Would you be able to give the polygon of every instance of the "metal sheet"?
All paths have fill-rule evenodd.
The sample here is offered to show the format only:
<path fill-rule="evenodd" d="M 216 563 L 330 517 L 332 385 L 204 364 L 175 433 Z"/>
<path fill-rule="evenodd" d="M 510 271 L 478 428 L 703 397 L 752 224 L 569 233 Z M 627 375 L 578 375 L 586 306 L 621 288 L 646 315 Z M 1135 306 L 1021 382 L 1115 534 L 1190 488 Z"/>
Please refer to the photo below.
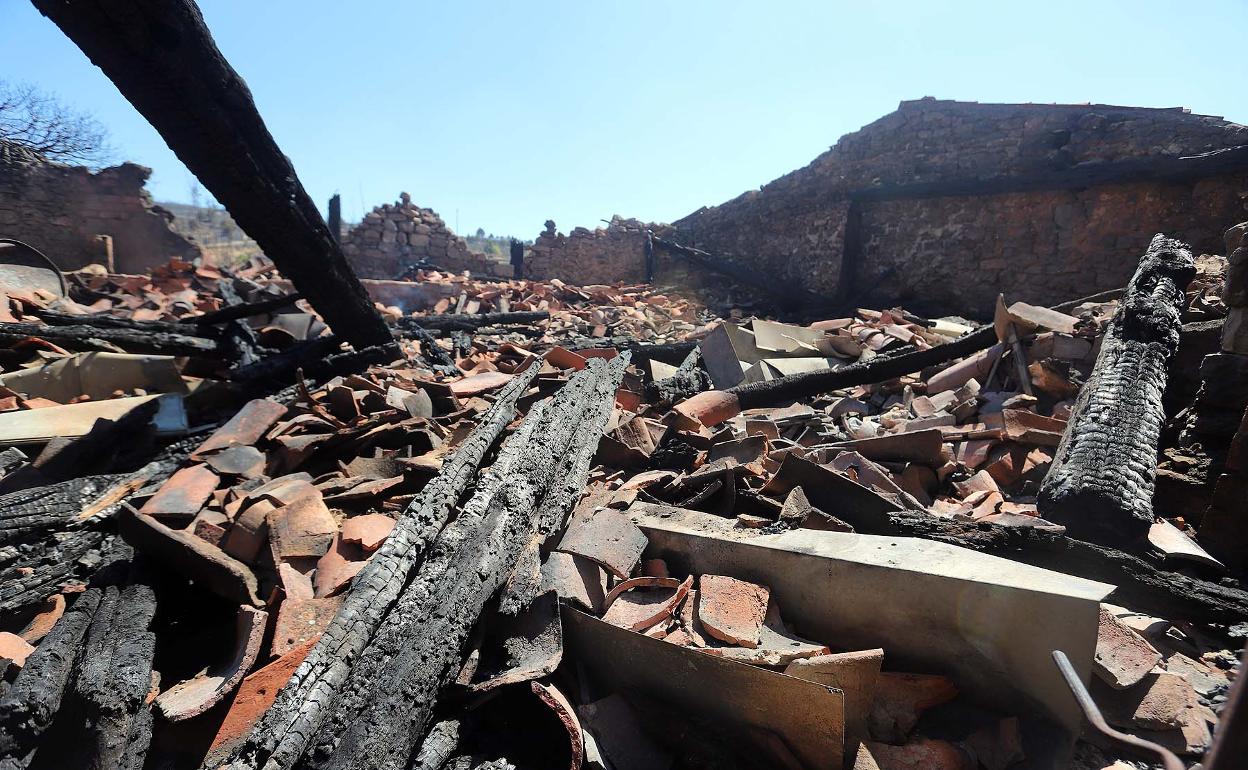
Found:
<path fill-rule="evenodd" d="M 953 546 L 919 539 L 799 529 L 769 536 L 732 528 L 733 522 L 695 511 L 638 503 L 628 511 L 650 540 L 645 558 L 665 558 L 674 569 L 700 574 L 724 574 L 769 586 L 783 610 L 786 622 L 803 636 L 842 649 L 885 648 L 890 669 L 945 674 L 978 700 L 1007 713 L 1050 719 L 1066 729 L 1072 741 L 1082 725 L 1082 714 L 1050 658 L 1052 649 L 1065 649 L 1080 676 L 1088 678 L 1096 643 L 1100 602 L 1114 587 Z"/>
<path fill-rule="evenodd" d="M 56 437 L 78 437 L 86 434 L 98 419 L 116 420 L 138 405 L 159 398 L 159 409 L 151 422 L 157 435 L 179 435 L 187 431 L 188 425 L 181 394 L 162 394 L 157 395 L 87 402 L 35 409 L 9 412 L 0 415 L 0 445 L 44 442 Z"/>
<path fill-rule="evenodd" d="M 719 658 L 610 625 L 565 605 L 562 609 L 566 649 L 597 682 L 618 693 L 633 692 L 721 724 L 739 726 L 743 731 L 758 730 L 777 735 L 808 769 L 841 768 L 844 745 L 844 695 L 840 690 L 734 661 Z"/>

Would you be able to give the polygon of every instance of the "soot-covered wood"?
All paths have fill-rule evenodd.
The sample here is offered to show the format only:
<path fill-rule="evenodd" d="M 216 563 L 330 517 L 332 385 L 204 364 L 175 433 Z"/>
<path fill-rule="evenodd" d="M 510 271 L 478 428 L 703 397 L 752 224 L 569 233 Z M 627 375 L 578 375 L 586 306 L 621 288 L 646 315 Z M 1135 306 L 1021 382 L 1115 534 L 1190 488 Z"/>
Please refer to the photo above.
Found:
<path fill-rule="evenodd" d="M 1039 510 L 1046 519 L 1064 525 L 1073 537 L 1136 550 L 1143 544 L 1153 521 L 1152 499 L 1156 474 L 1158 442 L 1165 419 L 1162 397 L 1165 390 L 1168 364 L 1179 343 L 1185 288 L 1195 275 L 1194 259 L 1187 245 L 1159 234 L 1154 237 L 1126 289 L 1121 305 L 1108 325 L 1092 373 L 1077 398 L 1067 428 L 1039 494 Z"/>

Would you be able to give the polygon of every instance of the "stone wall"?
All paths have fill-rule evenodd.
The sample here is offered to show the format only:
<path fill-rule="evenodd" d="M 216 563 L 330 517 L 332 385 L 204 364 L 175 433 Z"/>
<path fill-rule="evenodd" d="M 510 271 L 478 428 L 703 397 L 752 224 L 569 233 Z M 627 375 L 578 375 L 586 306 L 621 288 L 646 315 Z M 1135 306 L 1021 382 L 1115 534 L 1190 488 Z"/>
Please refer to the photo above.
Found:
<path fill-rule="evenodd" d="M 646 281 L 645 246 L 647 225 L 635 219 L 624 219 L 616 214 L 606 228 L 592 230 L 579 226 L 566 235 L 557 232 L 555 222 L 547 220 L 545 229 L 526 250 L 524 270 L 525 277 L 536 279 L 558 278 L 577 285 L 604 284 L 617 282 L 634 283 Z"/>
<path fill-rule="evenodd" d="M 25 242 L 47 255 L 64 270 L 75 269 L 91 263 L 106 263 L 107 252 L 99 235 L 111 236 L 114 272 L 141 273 L 174 257 L 189 260 L 202 255 L 199 246 L 171 229 L 172 214 L 154 205 L 144 186 L 151 169 L 129 163 L 92 173 L 88 168 L 55 164 L 15 144 L 0 139 L 0 236 Z"/>
<path fill-rule="evenodd" d="M 409 194 L 403 191 L 398 202 L 379 206 L 367 213 L 361 223 L 350 230 L 343 240 L 344 253 L 358 275 L 365 278 L 393 279 L 399 277 L 413 267 L 428 263 L 453 272 L 471 271 L 474 275 L 510 275 L 510 265 L 488 259 L 485 255 L 470 251 L 465 241 L 451 230 L 436 212 L 414 205 Z"/>
<path fill-rule="evenodd" d="M 1248 188 L 1248 128 L 1180 109 L 1153 109 L 1087 105 L 987 105 L 927 99 L 902 103 L 897 111 L 847 136 L 809 165 L 722 205 L 697 211 L 673 224 L 678 240 L 848 304 L 885 305 L 900 301 L 916 309 L 985 316 L 998 289 L 1016 298 L 1047 304 L 1122 286 L 1154 232 L 1162 231 L 1190 241 L 1197 250 L 1215 252 L 1227 225 L 1242 220 Z"/>

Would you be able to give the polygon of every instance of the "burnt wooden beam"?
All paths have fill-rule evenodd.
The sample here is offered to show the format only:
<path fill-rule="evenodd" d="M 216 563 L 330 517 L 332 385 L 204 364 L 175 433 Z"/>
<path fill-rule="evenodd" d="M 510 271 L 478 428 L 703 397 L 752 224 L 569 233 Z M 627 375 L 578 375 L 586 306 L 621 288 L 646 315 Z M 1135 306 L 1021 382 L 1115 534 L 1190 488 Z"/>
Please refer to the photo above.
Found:
<path fill-rule="evenodd" d="M 507 312 L 468 314 L 439 314 L 420 316 L 407 316 L 400 318 L 393 323 L 395 327 L 402 330 L 417 328 L 442 333 L 448 333 L 454 331 L 473 331 L 486 326 L 531 325 L 541 323 L 550 319 L 549 311 L 513 311 Z"/>
<path fill-rule="evenodd" d="M 1073 537 L 1136 550 L 1142 546 L 1154 521 L 1152 502 L 1156 473 L 1158 442 L 1166 417 L 1162 401 L 1167 379 L 1167 364 L 1178 348 L 1185 288 L 1196 274 L 1191 250 L 1183 243 L 1160 234 L 1154 237 L 1128 285 L 1119 308 L 1107 326 L 1096 363 L 1077 400 L 1050 469 L 1042 483 L 1038 499 L 1039 511 L 1044 518 L 1067 527 Z"/>
<path fill-rule="evenodd" d="M 102 598 L 103 590 L 94 586 L 78 596 L 27 660 L 11 687 L 0 700 L 0 766 L 24 768 L 37 746 L 38 739 L 52 723 L 72 682 L 72 677 L 82 654 L 83 643 Z"/>
<path fill-rule="evenodd" d="M 613 348 L 619 351 L 631 353 L 633 363 L 651 360 L 658 360 L 674 365 L 679 365 L 697 346 L 697 341 L 686 341 L 663 343 L 649 343 L 628 337 L 615 336 L 602 338 L 590 337 L 573 337 L 557 343 L 570 350 Z"/>
<path fill-rule="evenodd" d="M 102 329 L 122 329 L 145 333 L 162 333 L 219 339 L 219 331 L 214 329 L 197 329 L 192 331 L 180 323 L 164 321 L 140 321 L 104 313 L 79 315 L 59 312 L 36 307 L 28 312 L 48 324 L 55 326 L 84 326 Z"/>
<path fill-rule="evenodd" d="M 32 0 L 37 9 L 55 23 L 117 87 L 120 92 L 154 126 L 168 145 L 339 335 L 359 348 L 388 343 L 393 337 L 349 265 L 321 215 L 266 126 L 242 77 L 231 67 L 217 47 L 193 0 Z"/>
<path fill-rule="evenodd" d="M 647 384 L 645 388 L 645 397 L 648 402 L 661 408 L 680 402 L 713 387 L 709 376 L 702 366 L 700 349 L 695 348 L 684 360 L 673 375 Z"/>
<path fill-rule="evenodd" d="M 352 659 L 359 658 L 435 539 L 448 522 L 455 504 L 476 477 L 479 467 L 515 415 L 516 402 L 527 391 L 540 367 L 532 366 L 501 390 L 495 403 L 482 415 L 473 431 L 447 460 L 438 474 L 400 516 L 390 536 L 354 580 L 342 606 L 300 668 L 246 738 L 231 753 L 225 765 L 234 768 L 291 767 L 305 750 L 311 733 L 321 725 L 350 672 Z"/>
<path fill-rule="evenodd" d="M 456 519 L 438 536 L 431 553 L 383 621 L 372 643 L 354 664 L 331 715 L 316 732 L 301 766 L 326 770 L 363 770 L 367 768 L 406 768 L 431 726 L 438 693 L 462 666 L 462 649 L 489 598 L 502 587 L 538 530 L 538 522 L 547 517 L 546 501 L 567 511 L 584 485 L 588 467 L 611 409 L 628 357 L 623 355 L 609 362 L 595 358 L 551 399 L 534 407 L 504 448 Z"/>
<path fill-rule="evenodd" d="M 986 326 L 951 341 L 928 349 L 882 355 L 835 370 L 819 371 L 786 376 L 767 381 L 738 385 L 726 390 L 738 400 L 741 409 L 757 408 L 792 402 L 834 390 L 893 379 L 984 350 L 997 343 L 997 338 L 993 326 Z"/>
<path fill-rule="evenodd" d="M 198 327 L 210 326 L 266 313 L 289 306 L 303 297 L 298 292 L 253 302 L 228 305 L 217 310 L 204 313 L 200 315 L 184 317 L 178 320 L 180 325 L 194 325 Z M 201 328 L 198 333 L 204 334 L 209 331 Z"/>
<path fill-rule="evenodd" d="M 108 342 L 133 352 L 180 356 L 216 356 L 220 349 L 218 343 L 210 338 L 183 333 L 171 333 L 159 331 L 142 331 L 133 329 L 100 327 L 84 325 L 45 326 L 37 324 L 17 322 L 0 322 L 0 340 L 15 341 L 35 337 L 69 348 L 96 347 L 95 341 Z"/>

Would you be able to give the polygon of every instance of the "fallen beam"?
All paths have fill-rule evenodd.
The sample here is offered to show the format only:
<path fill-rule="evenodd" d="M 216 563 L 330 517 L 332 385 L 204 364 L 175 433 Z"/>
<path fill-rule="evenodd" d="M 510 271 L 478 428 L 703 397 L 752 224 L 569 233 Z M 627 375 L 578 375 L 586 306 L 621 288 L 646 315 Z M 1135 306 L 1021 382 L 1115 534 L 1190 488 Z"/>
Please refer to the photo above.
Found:
<path fill-rule="evenodd" d="M 199 315 L 181 318 L 178 323 L 185 325 L 189 324 L 201 327 L 223 323 L 269 312 L 291 305 L 303 297 L 298 293 L 292 293 L 277 297 L 254 302 L 231 305 Z"/>
<path fill-rule="evenodd" d="M 1167 366 L 1179 343 L 1185 286 L 1195 277 L 1194 259 L 1187 245 L 1159 234 L 1153 238 L 1125 292 L 1122 302 L 1107 327 L 1097 361 L 1073 408 L 1069 423 L 1037 498 L 1041 516 L 1066 527 L 1070 535 L 1085 540 L 1134 549 L 1144 542 L 1154 521 L 1152 505 L 1159 437 L 1166 418 L 1162 400 L 1167 378 Z"/>
<path fill-rule="evenodd" d="M 551 318 L 548 311 L 514 311 L 508 312 L 469 314 L 439 314 L 400 318 L 393 323 L 395 327 L 402 330 L 413 329 L 422 329 L 443 333 L 455 331 L 471 331 L 487 326 L 528 325 L 540 323 Z"/>
<path fill-rule="evenodd" d="M 179 334 L 219 339 L 219 332 L 214 329 L 197 329 L 192 331 L 180 323 L 163 321 L 140 321 L 104 313 L 80 315 L 60 312 L 39 308 L 35 308 L 28 312 L 48 324 L 56 326 L 83 326 L 106 329 L 124 329 L 138 332 Z"/>
<path fill-rule="evenodd" d="M 593 360 L 549 401 L 533 408 L 503 449 L 455 521 L 440 534 L 430 555 L 382 623 L 373 642 L 354 665 L 333 711 L 314 736 L 304 765 L 327 770 L 363 770 L 367 768 L 406 768 L 430 728 L 439 690 L 452 679 L 462 664 L 462 648 L 488 600 L 505 582 L 544 515 L 546 499 L 557 500 L 569 508 L 585 482 L 589 464 L 613 404 L 628 356 L 611 361 Z"/>
<path fill-rule="evenodd" d="M 697 417 L 708 425 L 718 424 L 745 409 L 757 408 L 787 404 L 838 389 L 889 380 L 986 349 L 998 342 L 993 326 L 985 326 L 950 342 L 927 349 L 877 357 L 834 370 L 826 370 L 784 376 L 773 380 L 742 384 L 720 391 L 705 391 L 679 404 L 676 410 L 689 417 Z"/>
<path fill-rule="evenodd" d="M 352 660 L 360 656 L 432 543 L 449 519 L 454 504 L 476 477 L 478 468 L 515 414 L 516 401 L 525 393 L 539 369 L 533 366 L 502 389 L 497 400 L 436 476 L 399 518 L 390 536 L 358 575 L 344 603 L 302 665 L 243 742 L 234 749 L 224 766 L 254 769 L 267 766 L 289 768 L 304 752 L 311 733 L 328 717 L 332 697 L 339 693 L 350 671 Z"/>
<path fill-rule="evenodd" d="M 244 81 L 221 54 L 193 0 L 136 3 L 125 0 L 33 0 L 37 9 L 55 23 L 111 79 L 118 89 L 156 129 L 168 145 L 339 335 L 359 348 L 388 343 L 392 337 L 286 157 L 271 136 Z"/>
<path fill-rule="evenodd" d="M 98 347 L 97 341 L 111 343 L 133 352 L 180 356 L 216 356 L 220 350 L 216 340 L 189 334 L 81 325 L 48 326 L 18 322 L 0 322 L 0 340 L 17 341 L 33 337 L 49 341 L 64 347 L 94 349 Z"/>

